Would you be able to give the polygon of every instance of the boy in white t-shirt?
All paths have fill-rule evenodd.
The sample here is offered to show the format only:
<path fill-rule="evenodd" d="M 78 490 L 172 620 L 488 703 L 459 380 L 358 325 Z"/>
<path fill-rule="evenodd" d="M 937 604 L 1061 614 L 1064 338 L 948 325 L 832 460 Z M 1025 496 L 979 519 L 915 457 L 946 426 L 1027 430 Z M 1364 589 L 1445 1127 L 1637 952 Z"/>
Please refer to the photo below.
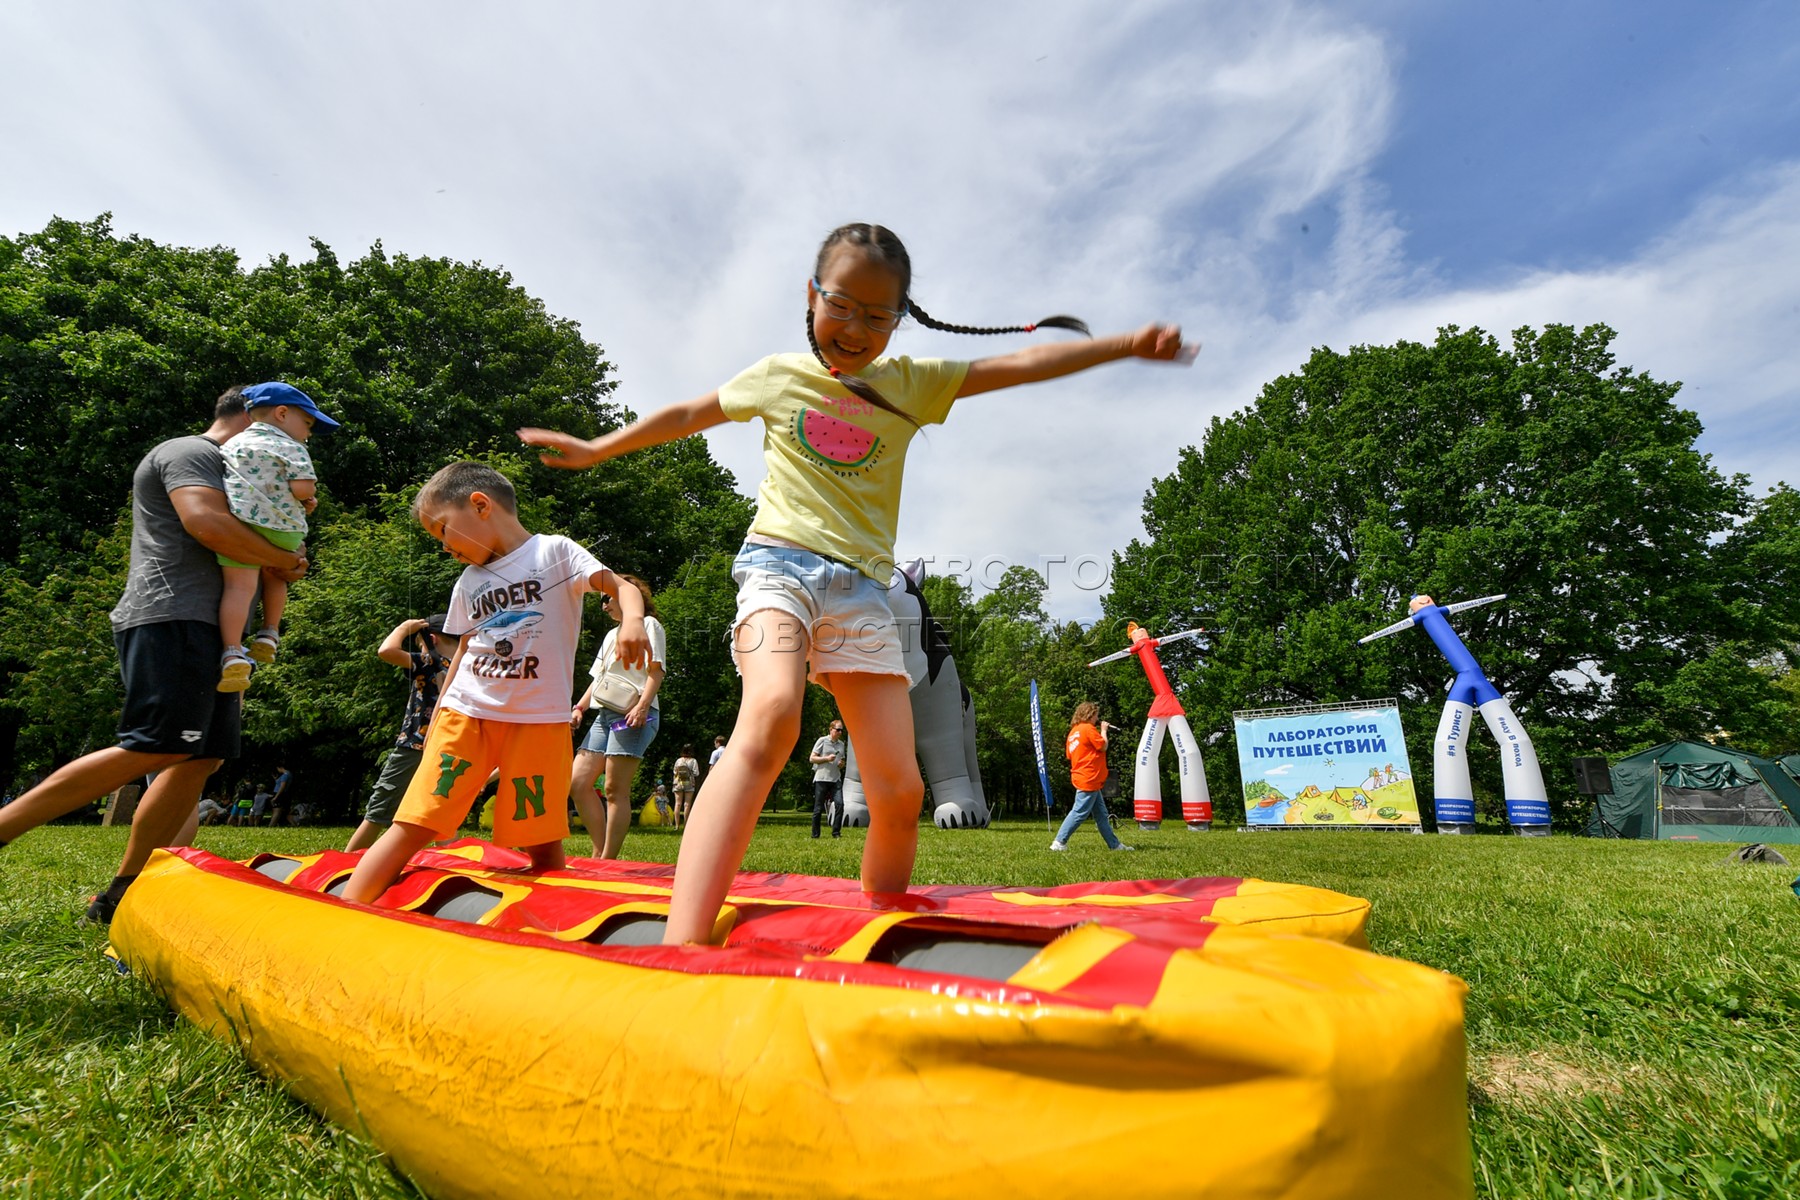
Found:
<path fill-rule="evenodd" d="M 483 464 L 465 461 L 445 466 L 424 485 L 412 507 L 417 520 L 454 557 L 468 565 L 453 590 L 444 633 L 458 640 L 420 764 L 389 828 L 364 855 L 343 892 L 344 899 L 369 904 L 395 880 L 412 856 L 430 842 L 454 835 L 494 768 L 500 771 L 493 840 L 525 850 L 535 871 L 564 866 L 563 840 L 569 833 L 566 803 L 572 755 L 568 721 L 583 596 L 590 591 L 603 591 L 619 605 L 618 656 L 628 666 L 643 662 L 649 649 L 641 594 L 568 537 L 531 534 L 518 522 L 514 489 L 504 476 Z"/>

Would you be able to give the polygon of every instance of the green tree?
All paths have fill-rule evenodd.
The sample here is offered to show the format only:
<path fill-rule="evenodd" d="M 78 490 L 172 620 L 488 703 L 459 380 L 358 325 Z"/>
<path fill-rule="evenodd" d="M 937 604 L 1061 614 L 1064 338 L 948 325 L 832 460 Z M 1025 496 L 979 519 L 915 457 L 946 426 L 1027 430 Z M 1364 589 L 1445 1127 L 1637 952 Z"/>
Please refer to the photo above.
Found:
<path fill-rule="evenodd" d="M 324 489 L 343 511 L 376 517 L 386 496 L 417 484 L 454 457 L 498 455 L 528 465 L 521 486 L 554 499 L 551 520 L 583 531 L 599 552 L 641 574 L 670 578 L 681 564 L 741 534 L 749 508 L 698 438 L 649 451 L 586 473 L 543 468 L 515 439 L 517 427 L 537 423 L 588 436 L 619 426 L 632 414 L 610 401 L 609 365 L 573 322 L 550 315 L 503 270 L 442 259 L 388 256 L 379 245 L 348 267 L 316 240 L 313 259 L 298 264 L 283 256 L 246 273 L 228 249 L 188 250 L 114 235 L 105 216 L 90 223 L 54 220 L 43 232 L 0 241 L 0 410 L 9 434 L 0 449 L 8 517 L 0 526 L 0 558 L 35 580 L 111 526 L 138 458 L 156 442 L 203 427 L 214 396 L 231 384 L 281 377 L 310 392 L 343 426 L 311 443 Z"/>
<path fill-rule="evenodd" d="M 730 734 L 736 719 L 740 689 L 727 635 L 735 611 L 737 587 L 731 576 L 733 554 L 723 551 L 682 566 L 670 586 L 655 595 L 669 644 L 667 671 L 660 693 L 661 726 L 644 769 L 659 776 L 666 775 L 683 744 L 692 744 L 702 767 L 708 762 L 714 736 Z"/>
<path fill-rule="evenodd" d="M 991 808 L 999 813 L 1040 811 L 1042 802 L 1030 721 L 1030 684 L 1038 681 L 1048 769 L 1054 793 L 1067 802 L 1067 775 L 1061 749 L 1071 711 L 1080 698 L 1099 697 L 1104 683 L 1083 665 L 1094 656 L 1092 635 L 1075 623 L 1057 624 L 1042 609 L 1047 585 L 1038 572 L 1016 564 L 1006 570 L 992 591 L 967 605 L 967 592 L 951 581 L 927 581 L 926 596 L 941 595 L 959 618 L 952 634 L 952 646 L 963 682 L 974 698 L 977 716 L 977 746 L 984 790 Z"/>
<path fill-rule="evenodd" d="M 979 619 L 975 613 L 972 592 L 968 584 L 957 578 L 927 574 L 919 583 L 919 590 L 931 615 L 944 629 L 949 640 L 952 657 L 959 663 L 972 659 L 979 632 Z"/>
<path fill-rule="evenodd" d="M 204 427 L 214 396 L 234 382 L 251 382 L 241 351 L 244 338 L 232 336 L 253 289 L 227 249 L 172 249 L 138 237 L 115 238 L 103 217 L 88 224 L 56 219 L 42 233 L 0 241 L 0 428 L 0 486 L 6 514 L 0 521 L 0 559 L 36 583 L 109 530 L 127 493 L 131 470 L 146 449 L 164 438 Z"/>
<path fill-rule="evenodd" d="M 1233 709 L 1400 695 L 1414 763 L 1427 762 L 1447 667 L 1426 639 L 1401 635 L 1359 648 L 1357 638 L 1399 617 L 1414 592 L 1446 602 L 1505 591 L 1508 602 L 1459 615 L 1459 631 L 1496 686 L 1509 695 L 1537 742 L 1554 798 L 1574 799 L 1562 768 L 1571 754 L 1620 752 L 1667 738 L 1728 730 L 1767 699 L 1768 684 L 1745 664 L 1794 638 L 1800 619 L 1793 492 L 1754 501 L 1743 477 L 1724 478 L 1694 446 L 1701 422 L 1673 402 L 1679 387 L 1614 364 L 1608 327 L 1519 329 L 1506 349 L 1480 330 L 1443 329 L 1434 343 L 1316 351 L 1301 370 L 1269 383 L 1251 408 L 1212 422 L 1204 447 L 1183 450 L 1175 473 L 1154 482 L 1145 499 L 1146 536 L 1117 557 L 1107 614 L 1170 629 L 1203 624 L 1213 631 L 1206 651 L 1165 661 L 1197 729 L 1226 728 Z M 1475 751 L 1478 790 L 1492 816 L 1497 788 L 1496 756 Z M 1242 795 L 1231 762 L 1212 779 L 1215 793 Z"/>
<path fill-rule="evenodd" d="M 991 808 L 1002 810 L 1037 792 L 1036 768 L 1030 733 L 1029 684 L 1050 621 L 1041 607 L 1046 584 L 1036 572 L 1018 565 L 1008 567 L 992 591 L 976 600 L 971 610 L 973 622 L 961 632 L 967 646 L 966 657 L 957 658 L 959 674 L 974 699 L 977 716 L 977 752 L 983 786 Z M 1051 718 L 1046 718 L 1046 736 L 1055 739 Z"/>
<path fill-rule="evenodd" d="M 0 725 L 10 741 L 15 737 L 26 764 L 42 768 L 61 756 L 73 756 L 113 743 L 120 706 L 120 676 L 108 616 L 122 591 L 128 561 L 130 522 L 124 515 L 86 556 L 71 558 L 36 583 L 9 567 L 0 567 L 0 660 L 18 665 L 5 695 L 0 698 Z M 0 766 L 0 783 L 4 783 L 11 766 Z"/>
<path fill-rule="evenodd" d="M 1087 629 L 1077 622 L 1053 622 L 1042 608 L 1047 586 L 1038 572 L 1018 565 L 1007 569 L 992 592 L 976 600 L 967 584 L 956 578 L 927 575 L 920 588 L 932 613 L 947 632 L 958 671 L 975 702 L 978 758 L 988 804 L 997 814 L 1041 812 L 1042 800 L 1030 727 L 1030 684 L 1037 681 L 1044 728 L 1046 763 L 1053 792 L 1064 805 L 1071 797 L 1062 745 L 1073 709 L 1084 699 L 1098 702 L 1107 718 L 1119 723 L 1122 713 L 1143 712 L 1149 703 L 1147 686 L 1141 700 L 1131 691 L 1130 672 L 1087 668 L 1087 663 L 1123 645 L 1123 632 L 1105 621 Z M 1122 770 L 1125 758 L 1115 750 L 1114 771 Z"/>
<path fill-rule="evenodd" d="M 496 268 L 372 251 L 347 267 L 319 241 L 307 262 L 280 257 L 249 271 L 228 248 L 190 250 L 114 234 L 106 216 L 87 223 L 55 219 L 43 231 L 0 242 L 0 501 L 0 575 L 8 601 L 0 615 L 0 776 L 78 755 L 117 720 L 116 666 L 97 667 L 111 641 L 104 617 L 122 584 L 124 536 L 108 551 L 137 461 L 156 442 L 205 427 L 215 396 L 231 384 L 281 377 L 310 392 L 343 426 L 312 440 L 322 501 L 312 523 L 313 574 L 295 588 L 281 660 L 248 695 L 246 767 L 262 770 L 273 757 L 293 756 L 327 808 L 347 801 L 388 735 L 399 707 L 393 672 L 374 661 L 373 646 L 399 620 L 443 608 L 457 569 L 411 521 L 405 504 L 419 484 L 446 461 L 475 456 L 505 471 L 518 486 L 527 527 L 576 537 L 611 566 L 664 586 L 738 542 L 751 508 L 697 437 L 576 473 L 543 467 L 515 438 L 518 426 L 537 423 L 589 436 L 627 422 L 601 351 Z M 691 698 L 704 709 L 722 702 L 711 692 Z M 711 615 L 722 638 L 730 607 Z"/>

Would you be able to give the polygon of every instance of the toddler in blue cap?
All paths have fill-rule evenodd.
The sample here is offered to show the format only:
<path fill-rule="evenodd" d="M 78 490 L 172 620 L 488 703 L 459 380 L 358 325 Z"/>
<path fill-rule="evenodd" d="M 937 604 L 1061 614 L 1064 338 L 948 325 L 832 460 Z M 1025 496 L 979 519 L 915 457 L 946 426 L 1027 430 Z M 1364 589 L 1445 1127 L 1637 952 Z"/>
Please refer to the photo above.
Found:
<path fill-rule="evenodd" d="M 284 382 L 264 382 L 244 389 L 243 395 L 252 423 L 224 445 L 226 495 L 232 513 L 278 547 L 292 551 L 301 547 L 308 529 L 307 516 L 316 506 L 316 473 L 305 443 L 316 427 L 336 428 L 339 423 L 324 414 L 307 394 Z M 287 597 L 287 583 L 273 575 L 264 576 L 258 567 L 219 556 L 225 579 L 220 607 L 220 630 L 227 643 L 221 661 L 218 691 L 235 692 L 248 689 L 254 662 L 273 662 L 279 643 L 279 628 Z M 243 640 L 260 577 L 263 590 L 263 626 L 246 646 Z"/>

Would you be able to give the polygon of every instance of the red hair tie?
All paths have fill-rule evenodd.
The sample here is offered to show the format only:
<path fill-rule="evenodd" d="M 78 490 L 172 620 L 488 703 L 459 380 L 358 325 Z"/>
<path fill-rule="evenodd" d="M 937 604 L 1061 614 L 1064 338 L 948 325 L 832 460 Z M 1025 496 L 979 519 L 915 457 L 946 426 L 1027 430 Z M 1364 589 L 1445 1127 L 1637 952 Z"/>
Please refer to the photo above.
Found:
<path fill-rule="evenodd" d="M 828 366 L 828 372 L 834 379 L 840 377 L 840 370 L 833 366 Z"/>
<path fill-rule="evenodd" d="M 1035 331 L 1037 327 L 1036 323 L 1032 323 L 1024 326 L 1024 332 L 1030 333 Z"/>

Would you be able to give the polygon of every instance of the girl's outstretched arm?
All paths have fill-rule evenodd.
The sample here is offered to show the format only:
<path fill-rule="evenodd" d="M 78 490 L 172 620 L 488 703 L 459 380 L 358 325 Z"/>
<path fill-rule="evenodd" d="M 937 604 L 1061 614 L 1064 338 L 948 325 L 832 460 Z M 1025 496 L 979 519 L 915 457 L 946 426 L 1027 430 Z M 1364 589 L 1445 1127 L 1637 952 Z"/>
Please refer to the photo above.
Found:
<path fill-rule="evenodd" d="M 541 455 L 541 461 L 549 466 L 567 468 L 589 467 L 634 451 L 680 439 L 720 424 L 727 419 L 720 404 L 718 393 L 714 392 L 694 400 L 673 404 L 618 430 L 591 440 L 581 439 L 552 430 L 528 427 L 516 431 L 523 442 L 555 452 Z"/>
<path fill-rule="evenodd" d="M 957 394 L 959 398 L 1026 383 L 1037 382 L 1072 374 L 1101 364 L 1129 357 L 1186 363 L 1191 362 L 1198 346 L 1183 347 L 1179 327 L 1153 323 L 1133 332 L 1086 340 L 1040 344 L 1009 354 L 973 361 Z"/>

